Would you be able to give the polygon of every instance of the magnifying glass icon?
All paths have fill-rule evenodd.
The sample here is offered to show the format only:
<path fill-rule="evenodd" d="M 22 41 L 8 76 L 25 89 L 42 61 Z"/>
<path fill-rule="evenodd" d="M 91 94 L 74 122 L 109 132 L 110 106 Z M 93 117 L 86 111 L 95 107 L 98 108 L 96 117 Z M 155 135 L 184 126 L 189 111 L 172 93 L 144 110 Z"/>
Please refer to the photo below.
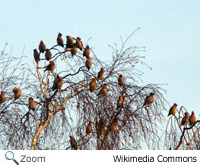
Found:
<path fill-rule="evenodd" d="M 19 164 L 14 158 L 14 153 L 11 151 L 7 151 L 5 155 L 5 158 L 8 160 L 13 160 L 18 166 Z"/>

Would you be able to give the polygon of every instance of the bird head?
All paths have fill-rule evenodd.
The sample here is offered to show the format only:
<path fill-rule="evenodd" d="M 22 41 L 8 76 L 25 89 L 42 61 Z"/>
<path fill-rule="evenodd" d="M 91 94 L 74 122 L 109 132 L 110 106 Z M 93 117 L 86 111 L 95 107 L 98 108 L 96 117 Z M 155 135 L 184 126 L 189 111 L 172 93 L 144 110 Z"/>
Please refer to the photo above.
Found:
<path fill-rule="evenodd" d="M 188 118 L 189 117 L 189 113 L 187 112 L 185 112 L 185 116 Z"/>
<path fill-rule="evenodd" d="M 152 91 L 150 94 L 151 96 L 155 95 Z"/>
<path fill-rule="evenodd" d="M 62 35 L 63 34 L 59 33 L 58 36 L 61 37 Z"/>
<path fill-rule="evenodd" d="M 13 91 L 14 93 L 17 92 L 18 88 L 14 88 Z"/>
<path fill-rule="evenodd" d="M 30 96 L 29 101 L 32 101 L 34 99 L 31 97 Z"/>

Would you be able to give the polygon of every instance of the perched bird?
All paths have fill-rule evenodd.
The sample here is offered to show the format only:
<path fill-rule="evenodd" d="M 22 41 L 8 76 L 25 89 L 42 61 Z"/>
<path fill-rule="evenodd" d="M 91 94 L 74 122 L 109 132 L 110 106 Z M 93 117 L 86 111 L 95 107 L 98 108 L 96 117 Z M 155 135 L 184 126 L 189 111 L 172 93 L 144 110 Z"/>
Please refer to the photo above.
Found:
<path fill-rule="evenodd" d="M 86 136 L 90 134 L 92 130 L 92 125 L 91 121 L 90 121 L 86 128 Z"/>
<path fill-rule="evenodd" d="M 104 84 L 102 88 L 98 94 L 98 95 L 105 94 L 108 92 L 107 85 L 108 84 Z"/>
<path fill-rule="evenodd" d="M 125 102 L 122 95 L 120 95 L 118 100 L 117 103 L 117 109 L 123 107 L 125 103 Z"/>
<path fill-rule="evenodd" d="M 90 55 L 90 50 L 89 45 L 87 45 L 83 52 L 83 57 L 84 55 L 87 59 Z"/>
<path fill-rule="evenodd" d="M 22 90 L 18 88 L 15 88 L 13 89 L 14 97 L 15 100 L 21 97 L 22 95 Z"/>
<path fill-rule="evenodd" d="M 113 132 L 117 130 L 118 120 L 116 118 L 114 122 L 113 121 L 109 128 L 109 132 Z"/>
<path fill-rule="evenodd" d="M 80 37 L 77 37 L 76 42 L 76 47 L 80 49 L 82 52 L 83 44 Z"/>
<path fill-rule="evenodd" d="M 172 115 L 176 116 L 175 115 L 177 111 L 177 104 L 175 102 L 174 104 L 170 109 L 168 115 L 168 116 L 172 114 Z"/>
<path fill-rule="evenodd" d="M 60 33 L 58 33 L 57 42 L 58 45 L 64 47 L 63 42 L 62 34 Z"/>
<path fill-rule="evenodd" d="M 6 99 L 6 95 L 4 91 L 2 91 L 0 97 L 0 104 L 2 104 Z"/>
<path fill-rule="evenodd" d="M 39 45 L 39 48 L 40 52 L 44 53 L 45 49 L 46 51 L 46 46 L 42 40 L 41 41 Z"/>
<path fill-rule="evenodd" d="M 104 74 L 104 68 L 102 67 L 100 71 L 98 73 L 98 77 L 97 78 L 101 80 L 103 78 Z"/>
<path fill-rule="evenodd" d="M 56 66 L 54 62 L 52 61 L 50 61 L 50 62 L 46 67 L 45 71 L 50 70 L 48 71 L 53 71 L 54 70 Z"/>
<path fill-rule="evenodd" d="M 87 59 L 85 63 L 85 67 L 86 66 L 89 71 L 92 65 L 92 61 L 91 57 L 87 57 Z"/>
<path fill-rule="evenodd" d="M 188 124 L 189 120 L 189 113 L 187 112 L 185 112 L 185 116 L 183 118 L 181 122 L 181 126 L 186 126 Z"/>
<path fill-rule="evenodd" d="M 97 125 L 97 135 L 99 139 L 100 135 L 102 135 L 104 133 L 105 129 L 105 125 L 106 125 L 104 117 L 102 116 L 100 119 L 99 123 Z"/>
<path fill-rule="evenodd" d="M 91 82 L 90 83 L 90 90 L 91 92 L 95 90 L 96 88 L 96 78 L 93 78 Z"/>
<path fill-rule="evenodd" d="M 35 50 L 34 48 L 33 52 L 34 52 L 33 56 L 34 55 L 35 62 L 38 63 L 40 59 L 40 56 L 36 48 Z"/>
<path fill-rule="evenodd" d="M 73 44 L 73 46 L 71 50 L 72 57 L 74 54 L 75 56 L 77 52 L 77 48 L 75 44 Z"/>
<path fill-rule="evenodd" d="M 120 87 L 123 85 L 124 85 L 124 78 L 121 74 L 118 79 L 118 83 Z"/>
<path fill-rule="evenodd" d="M 74 137 L 72 136 L 70 136 L 70 141 L 71 149 L 77 150 L 77 143 Z"/>
<path fill-rule="evenodd" d="M 60 78 L 58 74 L 57 77 L 54 81 L 53 87 L 52 88 L 53 90 L 60 89 L 61 89 L 62 85 L 63 85 L 63 81 L 61 77 Z"/>
<path fill-rule="evenodd" d="M 189 121 L 190 125 L 193 125 L 196 121 L 196 117 L 194 111 L 192 111 L 192 113 L 190 117 L 189 116 Z"/>
<path fill-rule="evenodd" d="M 73 37 L 72 37 L 68 35 L 67 37 L 66 35 L 67 41 L 66 49 L 67 48 L 72 48 L 73 46 L 73 41 L 74 41 Z"/>
<path fill-rule="evenodd" d="M 46 49 L 45 57 L 48 62 L 52 57 L 52 54 L 50 50 L 48 49 Z"/>
<path fill-rule="evenodd" d="M 33 109 L 31 110 L 35 111 L 36 103 L 31 96 L 29 99 L 29 109 Z"/>
<path fill-rule="evenodd" d="M 147 96 L 143 105 L 143 106 L 152 104 L 154 101 L 154 93 L 151 92 L 149 96 Z"/>

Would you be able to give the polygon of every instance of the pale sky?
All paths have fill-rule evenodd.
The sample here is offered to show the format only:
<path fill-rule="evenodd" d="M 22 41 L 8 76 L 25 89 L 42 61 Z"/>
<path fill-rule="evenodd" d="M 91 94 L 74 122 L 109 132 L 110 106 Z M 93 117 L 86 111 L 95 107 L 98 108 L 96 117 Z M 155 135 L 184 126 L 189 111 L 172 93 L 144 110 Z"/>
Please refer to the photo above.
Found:
<path fill-rule="evenodd" d="M 65 0 L 34 0 L 30 1 L 24 0 L 0 0 L 0 18 L 1 22 L 0 41 L 0 50 L 2 50 L 6 42 L 13 47 L 13 55 L 17 57 L 21 55 L 22 51 L 25 45 L 25 52 L 24 54 L 28 56 L 27 60 L 33 61 L 33 49 L 38 47 L 40 40 L 43 40 L 48 48 L 56 43 L 56 39 L 59 31 L 65 36 L 68 35 L 75 37 L 80 36 L 85 43 L 91 37 L 89 43 L 95 53 L 100 59 L 107 60 L 111 59 L 111 49 L 107 46 L 116 43 L 120 44 L 120 35 L 125 39 L 138 27 L 142 28 L 128 41 L 127 47 L 132 46 L 145 46 L 147 51 L 143 54 L 146 56 L 145 63 L 152 67 L 152 71 L 144 66 L 141 70 L 145 72 L 143 78 L 144 84 L 151 83 L 164 83 L 169 85 L 164 87 L 167 91 L 166 98 L 169 102 L 168 108 L 176 102 L 179 107 L 183 105 L 187 108 L 189 113 L 193 110 L 196 112 L 197 119 L 200 119 L 200 101 L 199 97 L 200 91 L 199 87 L 200 83 L 200 12 L 200 0 L 194 0 L 193 1 L 183 0 L 169 1 L 165 0 L 128 0 L 124 1 L 120 0 L 100 0 L 102 1 L 82 0 L 71 1 Z"/>

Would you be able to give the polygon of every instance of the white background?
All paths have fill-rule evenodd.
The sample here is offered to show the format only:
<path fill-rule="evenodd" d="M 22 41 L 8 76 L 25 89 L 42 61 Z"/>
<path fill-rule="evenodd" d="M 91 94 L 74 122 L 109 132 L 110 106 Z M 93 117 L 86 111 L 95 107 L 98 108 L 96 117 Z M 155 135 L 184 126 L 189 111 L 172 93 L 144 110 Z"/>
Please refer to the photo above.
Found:
<path fill-rule="evenodd" d="M 170 168 L 173 166 L 177 168 L 187 168 L 192 166 L 193 168 L 199 167 L 200 153 L 199 151 L 174 151 L 170 150 L 166 151 L 155 151 L 151 150 L 133 151 L 134 150 L 126 151 L 82 151 L 42 151 L 44 150 L 39 151 L 17 150 L 13 150 L 15 155 L 15 159 L 20 163 L 17 165 L 11 160 L 7 160 L 5 157 L 5 153 L 8 151 L 2 150 L 0 152 L 0 167 L 3 168 L 12 167 L 37 168 L 61 167 L 67 167 L 72 166 L 76 167 L 99 168 L 107 167 L 124 168 L 152 168 L 150 167 L 157 168 L 166 167 Z M 147 155 L 154 157 L 154 162 L 146 163 L 136 162 L 122 163 L 118 163 L 114 162 L 113 155 L 121 155 L 143 157 Z M 197 156 L 197 162 L 181 163 L 168 163 L 164 162 L 164 163 L 157 162 L 157 155 L 172 156 L 183 156 L 181 157 L 188 156 L 186 157 L 193 156 L 191 157 Z M 24 155 L 32 157 L 38 157 L 43 156 L 46 158 L 46 162 L 41 163 L 31 162 L 19 162 L 22 158 L 21 155 Z"/>

